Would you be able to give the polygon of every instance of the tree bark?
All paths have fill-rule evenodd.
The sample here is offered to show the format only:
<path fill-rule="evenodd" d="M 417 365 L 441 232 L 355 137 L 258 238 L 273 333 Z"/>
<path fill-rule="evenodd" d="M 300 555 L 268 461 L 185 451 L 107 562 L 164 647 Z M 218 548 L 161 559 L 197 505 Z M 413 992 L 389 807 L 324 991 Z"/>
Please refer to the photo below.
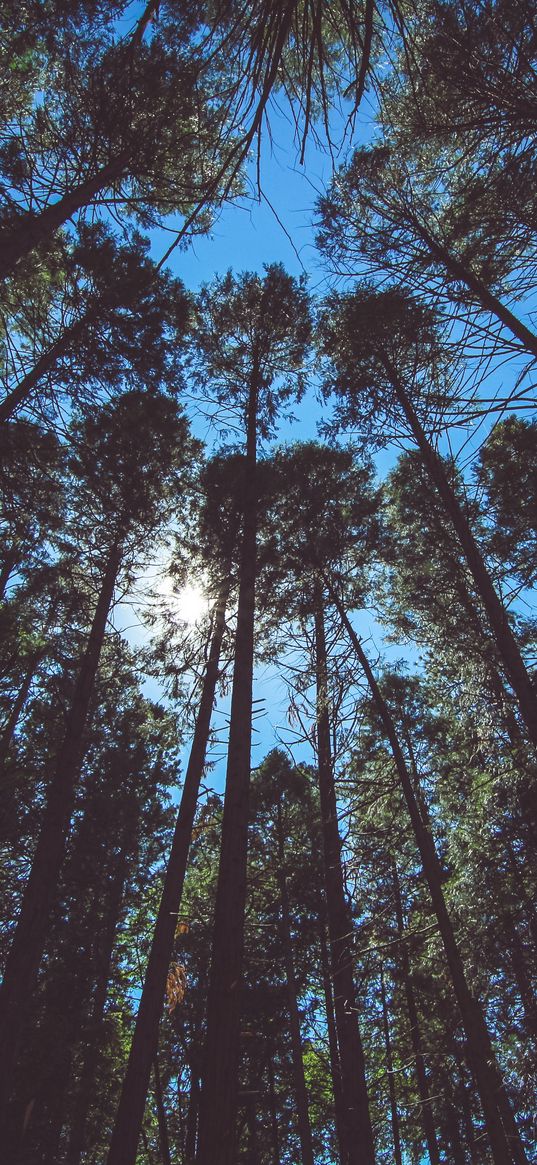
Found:
<path fill-rule="evenodd" d="M 4 398 L 0 404 L 0 423 L 6 423 L 21 406 L 25 404 L 34 389 L 40 381 L 55 365 L 74 343 L 79 335 L 96 313 L 92 311 L 87 313 L 83 318 L 77 320 L 66 329 L 39 359 L 34 366 Z"/>
<path fill-rule="evenodd" d="M 4 599 L 5 593 L 9 580 L 19 561 L 19 554 L 14 546 L 8 552 L 0 569 L 0 600 Z"/>
<path fill-rule="evenodd" d="M 208 999 L 207 1033 L 201 1086 L 197 1165 L 235 1165 L 235 1132 L 238 1096 L 238 1079 L 240 1044 L 240 998 L 243 958 L 246 892 L 251 744 L 257 521 L 257 412 L 259 385 L 257 370 L 253 371 L 250 385 L 247 419 L 245 490 L 237 620 L 221 849 L 216 897 L 211 966 Z"/>
<path fill-rule="evenodd" d="M 20 687 L 0 737 L 0 769 L 4 767 L 19 719 L 29 693 L 32 682 L 36 674 L 37 670 L 45 655 L 45 651 L 40 651 L 32 656 Z"/>
<path fill-rule="evenodd" d="M 334 1121 L 337 1142 L 339 1146 L 344 1140 L 343 1095 L 342 1097 L 341 1069 L 339 1060 L 332 985 L 330 973 L 329 956 L 326 935 L 326 923 L 324 902 L 319 894 L 320 903 L 319 916 L 320 926 L 319 930 L 321 961 L 321 968 L 324 994 L 332 1085 L 334 1100 Z"/>
<path fill-rule="evenodd" d="M 107 909 L 105 926 L 97 956 L 95 987 L 91 1017 L 91 1029 L 88 1035 L 87 1044 L 75 1101 L 69 1141 L 66 1156 L 67 1165 L 79 1165 L 86 1146 L 86 1132 L 88 1116 L 92 1100 L 99 1061 L 104 1014 L 109 985 L 115 939 L 120 918 L 127 871 L 128 843 L 126 838 L 122 845 L 112 877 L 112 884 Z"/>
<path fill-rule="evenodd" d="M 511 913 L 507 910 L 503 916 L 503 925 L 513 974 L 521 1001 L 524 1015 L 524 1022 L 530 1038 L 537 1050 L 537 999 L 528 972 L 523 944 Z"/>
<path fill-rule="evenodd" d="M 161 1080 L 158 1062 L 158 1056 L 155 1056 L 153 1064 L 155 1100 L 157 1111 L 161 1157 L 163 1165 L 172 1165 L 168 1132 Z"/>
<path fill-rule="evenodd" d="M 95 174 L 68 192 L 56 202 L 49 205 L 38 213 L 26 212 L 18 216 L 11 225 L 3 228 L 0 232 L 0 278 L 6 278 L 14 272 L 20 260 L 46 241 L 79 210 L 93 202 L 95 197 L 126 172 L 129 159 L 122 155 L 108 163 Z"/>
<path fill-rule="evenodd" d="M 306 1083 L 305 1079 L 295 973 L 293 962 L 289 894 L 286 881 L 284 839 L 280 797 L 277 804 L 277 837 L 278 859 L 277 875 L 280 892 L 281 916 L 281 930 L 286 976 L 294 1083 L 298 1125 L 301 1150 L 302 1165 L 314 1165 L 313 1149 Z"/>
<path fill-rule="evenodd" d="M 442 264 L 451 276 L 467 286 L 483 309 L 498 319 L 521 343 L 525 349 L 537 358 L 537 336 L 516 316 L 510 311 L 475 273 L 452 254 L 444 245 L 434 238 L 418 219 L 412 218 L 412 224 L 418 235 L 423 240 L 433 256 Z"/>
<path fill-rule="evenodd" d="M 458 538 L 476 587 L 477 592 L 483 604 L 504 668 L 517 698 L 521 714 L 532 742 L 537 749 L 537 697 L 514 635 L 510 627 L 506 611 L 495 590 L 486 565 L 472 533 L 470 526 L 447 476 L 441 459 L 427 438 L 408 395 L 393 366 L 386 361 L 386 367 L 392 381 L 394 390 L 403 410 L 428 472 L 437 490 Z"/>
<path fill-rule="evenodd" d="M 336 1028 L 341 1074 L 342 1104 L 342 1124 L 341 1165 L 374 1165 L 375 1155 L 366 1084 L 364 1055 L 358 1023 L 354 982 L 352 941 L 353 927 L 352 915 L 346 900 L 341 859 L 341 840 L 339 834 L 336 797 L 331 754 L 326 645 L 321 590 L 317 587 L 315 616 L 316 718 L 319 785 L 321 806 L 326 896 Z"/>
<path fill-rule="evenodd" d="M 228 570 L 215 606 L 213 630 L 193 739 L 168 863 L 134 1032 L 109 1150 L 108 1165 L 134 1165 L 144 1112 L 151 1068 L 156 1055 L 159 1024 L 162 1012 L 167 975 L 172 952 L 201 780 L 203 775 L 211 718 L 219 672 L 220 657 L 225 625 L 225 613 L 230 584 Z"/>
<path fill-rule="evenodd" d="M 411 974 L 408 946 L 404 932 L 404 920 L 399 880 L 395 862 L 392 861 L 392 876 L 397 927 L 399 943 L 399 956 L 404 985 L 411 1039 L 422 1121 L 429 1158 L 432 1165 L 440 1165 L 440 1160 L 425 1066 L 418 1015 Z"/>
<path fill-rule="evenodd" d="M 271 1047 L 271 1052 L 268 1058 L 267 1068 L 269 1081 L 269 1100 L 271 1144 L 272 1160 L 272 1165 L 280 1165 L 280 1153 L 278 1123 L 273 1058 L 273 1051 Z"/>
<path fill-rule="evenodd" d="M 528 1165 L 494 1053 L 479 1001 L 471 994 L 442 889 L 442 871 L 432 836 L 424 825 L 414 793 L 411 780 L 399 742 L 395 725 L 361 644 L 335 591 L 330 586 L 330 593 L 366 677 L 378 712 L 390 745 L 415 837 L 445 953 L 467 1040 L 469 1060 L 474 1073 L 483 1111 L 488 1139 L 495 1165 Z"/>
<path fill-rule="evenodd" d="M 111 550 L 103 578 L 91 629 L 77 678 L 64 736 L 50 788 L 40 834 L 6 966 L 0 997 L 0 1038 L 2 1049 L 0 1064 L 0 1113 L 5 1105 L 9 1092 L 11 1076 L 27 1006 L 35 981 L 46 941 L 50 910 L 54 899 L 66 847 L 77 779 L 83 758 L 85 729 L 108 617 L 121 558 L 118 546 Z"/>
<path fill-rule="evenodd" d="M 388 1085 L 395 1165 L 402 1165 L 401 1140 L 395 1088 L 393 1061 L 384 978 L 384 972 L 381 965 L 380 974 L 381 998 L 384 1036 L 385 1042 L 386 1066 Z"/>
<path fill-rule="evenodd" d="M 197 1071 L 194 1071 L 191 1066 L 191 1078 L 189 1100 L 186 1125 L 185 1146 L 185 1165 L 194 1165 L 195 1159 L 199 1111 L 200 1079 Z"/>

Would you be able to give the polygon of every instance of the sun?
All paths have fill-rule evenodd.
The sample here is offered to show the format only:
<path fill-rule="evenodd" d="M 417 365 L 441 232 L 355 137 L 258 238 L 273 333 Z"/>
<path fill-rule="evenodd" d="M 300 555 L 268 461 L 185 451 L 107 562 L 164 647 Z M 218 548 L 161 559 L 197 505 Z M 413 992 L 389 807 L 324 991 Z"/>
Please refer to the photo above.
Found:
<path fill-rule="evenodd" d="M 201 586 L 197 584 L 187 583 L 174 597 L 177 616 L 183 622 L 193 625 L 202 620 L 208 612 L 208 599 Z"/>

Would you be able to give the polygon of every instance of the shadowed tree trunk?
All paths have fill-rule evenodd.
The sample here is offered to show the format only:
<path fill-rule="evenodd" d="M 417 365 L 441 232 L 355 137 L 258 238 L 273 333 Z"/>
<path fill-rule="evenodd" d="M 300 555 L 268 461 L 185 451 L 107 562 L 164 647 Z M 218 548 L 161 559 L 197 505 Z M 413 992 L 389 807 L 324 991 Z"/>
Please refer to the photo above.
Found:
<path fill-rule="evenodd" d="M 342 1165 L 374 1165 L 375 1156 L 366 1085 L 364 1058 L 358 1023 L 353 971 L 352 916 L 346 900 L 341 859 L 341 842 L 339 834 L 336 797 L 331 754 L 326 646 L 321 589 L 317 586 L 315 604 L 315 656 L 317 695 L 316 717 L 319 785 L 321 807 L 326 895 L 335 1017 L 341 1076 L 342 1106 L 342 1142 L 340 1146 Z"/>
<path fill-rule="evenodd" d="M 330 595 L 349 637 L 367 681 L 392 752 L 407 807 L 444 948 L 467 1039 L 469 1060 L 475 1076 L 483 1111 L 488 1139 L 495 1165 L 528 1165 L 527 1159 L 504 1087 L 480 1004 L 471 993 L 467 983 L 465 971 L 442 890 L 442 871 L 432 836 L 424 824 L 414 793 L 412 783 L 399 742 L 395 725 L 361 644 L 335 591 L 330 587 Z"/>
<path fill-rule="evenodd" d="M 537 358 L 537 336 L 516 316 L 506 306 L 475 273 L 434 237 L 430 233 L 417 219 L 413 217 L 412 222 L 415 231 L 423 240 L 433 256 L 442 264 L 450 275 L 468 287 L 484 310 L 497 318 L 521 343 L 525 349 Z"/>
<path fill-rule="evenodd" d="M 97 310 L 94 309 L 65 329 L 63 333 L 39 359 L 34 366 L 4 398 L 0 404 L 0 423 L 6 423 L 20 407 L 25 404 L 34 389 L 45 375 L 54 367 L 57 362 L 73 345 L 77 338 L 90 321 L 97 316 Z"/>
<path fill-rule="evenodd" d="M 246 893 L 251 739 L 256 561 L 257 504 L 256 462 L 257 458 L 257 413 L 260 371 L 254 366 L 250 383 L 247 412 L 243 523 L 228 752 L 220 861 L 217 887 L 208 1001 L 207 1032 L 201 1088 L 197 1165 L 234 1165 L 240 1041 L 240 992 L 242 976 Z"/>
<path fill-rule="evenodd" d="M 153 1064 L 154 1082 L 155 1101 L 156 1103 L 159 1134 L 160 1149 L 162 1165 L 172 1165 L 165 1107 L 164 1103 L 161 1080 L 158 1062 L 158 1057 L 156 1056 Z"/>
<path fill-rule="evenodd" d="M 439 1165 L 440 1160 L 431 1105 L 431 1099 L 428 1086 L 418 1015 L 411 973 L 408 946 L 404 932 L 404 920 L 398 872 L 394 861 L 392 861 L 392 876 L 398 937 L 399 945 L 398 950 L 401 970 L 403 977 L 412 1046 L 414 1057 L 415 1071 L 419 1097 L 422 1122 L 431 1165 Z"/>
<path fill-rule="evenodd" d="M 490 625 L 504 668 L 517 698 L 521 714 L 532 742 L 537 749 L 537 694 L 534 689 L 514 635 L 511 629 L 505 609 L 495 590 L 489 572 L 477 545 L 465 514 L 449 481 L 440 457 L 427 438 L 409 397 L 396 371 L 389 361 L 383 359 L 397 396 L 431 479 L 436 487 L 458 538 Z"/>
<path fill-rule="evenodd" d="M 384 1036 L 385 1041 L 386 1067 L 390 1105 L 391 1121 L 394 1150 L 394 1158 L 396 1165 L 402 1165 L 400 1129 L 395 1089 L 393 1059 L 389 1023 L 389 1018 L 386 997 L 383 967 L 381 965 L 380 974 L 381 998 Z"/>
<path fill-rule="evenodd" d="M 280 892 L 281 914 L 281 928 L 288 1000 L 294 1084 L 301 1153 L 302 1165 L 314 1165 L 313 1149 L 302 1050 L 302 1046 L 295 974 L 293 962 L 290 907 L 285 868 L 284 838 L 281 808 L 281 797 L 277 804 L 277 814 L 276 823 L 277 833 L 278 865 L 277 874 Z"/>
<path fill-rule="evenodd" d="M 537 1049 L 537 1001 L 528 972 L 524 946 L 511 913 L 507 910 L 503 916 L 503 925 L 513 973 L 524 1012 L 524 1022 L 531 1039 Z"/>
<path fill-rule="evenodd" d="M 14 272 L 19 261 L 53 236 L 57 229 L 63 225 L 78 211 L 92 202 L 94 198 L 125 173 L 128 167 L 128 157 L 120 155 L 104 166 L 95 174 L 67 193 L 56 202 L 48 205 L 40 213 L 28 212 L 17 217 L 10 226 L 4 227 L 0 232 L 0 278 L 9 276 Z"/>
<path fill-rule="evenodd" d="M 113 1130 L 107 1165 L 125 1165 L 135 1161 L 149 1082 L 151 1067 L 156 1055 L 159 1024 L 163 1007 L 167 975 L 172 952 L 201 780 L 203 775 L 211 719 L 219 671 L 220 656 L 225 626 L 225 612 L 230 585 L 228 572 L 223 583 L 215 608 L 213 629 L 192 745 L 150 953 L 127 1066 Z"/>
<path fill-rule="evenodd" d="M 119 922 L 127 872 L 128 844 L 126 839 L 122 845 L 112 877 L 112 886 L 107 908 L 106 924 L 96 956 L 96 976 L 90 1028 L 75 1101 L 69 1142 L 66 1154 L 67 1165 L 79 1165 L 86 1146 L 87 1121 L 93 1097 L 100 1056 L 106 1002 L 110 978 L 114 945 Z"/>
<path fill-rule="evenodd" d="M 196 1149 L 197 1132 L 199 1111 L 200 1079 L 198 1071 L 194 1071 L 191 1064 L 191 1080 L 186 1124 L 185 1145 L 185 1165 L 194 1165 Z"/>
<path fill-rule="evenodd" d="M 272 1165 L 280 1165 L 280 1155 L 277 1108 L 274 1076 L 273 1055 L 273 1048 L 269 1056 L 267 1065 L 269 1084 L 270 1127 L 271 1139 Z"/>
<path fill-rule="evenodd" d="M 43 650 L 32 655 L 21 685 L 14 701 L 6 723 L 0 737 L 0 768 L 4 767 L 19 719 L 26 702 L 31 686 L 40 664 L 44 658 L 46 652 Z"/>
<path fill-rule="evenodd" d="M 77 779 L 83 757 L 85 729 L 109 612 L 112 600 L 121 557 L 120 549 L 114 545 L 109 555 L 87 644 L 77 677 L 63 741 L 50 787 L 41 830 L 11 947 L 8 956 L 0 997 L 0 1033 L 2 1048 L 0 1067 L 0 1114 L 8 1098 L 13 1066 L 26 1010 L 46 941 L 50 910 L 56 890 L 67 841 Z"/>

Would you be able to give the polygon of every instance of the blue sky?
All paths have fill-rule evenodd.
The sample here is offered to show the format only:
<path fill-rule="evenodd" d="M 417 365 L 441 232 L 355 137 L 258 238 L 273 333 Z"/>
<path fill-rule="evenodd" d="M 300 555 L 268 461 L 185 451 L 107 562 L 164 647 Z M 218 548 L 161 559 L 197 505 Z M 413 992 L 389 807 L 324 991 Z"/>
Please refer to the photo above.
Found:
<path fill-rule="evenodd" d="M 273 101 L 270 112 L 271 139 L 267 132 L 263 136 L 261 162 L 261 197 L 252 189 L 252 198 L 224 207 L 208 236 L 197 237 L 186 251 L 176 249 L 170 259 L 169 268 L 193 291 L 229 270 L 262 272 L 265 264 L 281 262 L 289 273 L 295 276 L 307 273 L 311 292 L 322 295 L 328 286 L 328 277 L 315 246 L 315 207 L 317 199 L 329 183 L 333 170 L 332 157 L 317 146 L 312 136 L 307 142 L 305 165 L 300 165 L 292 126 L 287 115 Z M 252 764 L 259 764 L 269 749 L 295 740 L 296 735 L 287 723 L 288 692 L 277 666 L 259 665 L 255 672 L 254 699 L 258 701 L 253 735 Z M 280 423 L 275 443 L 316 438 L 318 423 L 327 412 L 316 399 L 316 386 L 314 382 L 304 399 L 294 410 L 295 421 Z M 214 723 L 219 742 L 211 755 L 216 767 L 208 776 L 208 783 L 222 791 L 225 771 L 225 740 L 229 702 L 228 698 L 219 703 Z M 372 615 L 365 613 L 358 617 L 359 632 L 370 641 L 370 649 L 375 657 L 382 642 L 382 632 Z M 128 602 L 116 617 L 117 626 L 129 626 L 128 638 L 135 644 L 145 637 L 137 626 L 132 607 Z M 174 236 L 158 231 L 152 235 L 152 255 L 158 261 L 168 248 Z M 353 145 L 371 136 L 371 112 L 365 103 Z M 193 430 L 210 446 L 214 438 L 206 423 L 192 415 Z M 307 744 L 294 744 L 293 750 L 296 760 L 313 760 L 311 749 Z M 382 472 L 396 459 L 391 450 L 380 456 Z M 159 694 L 153 681 L 146 687 L 152 698 L 158 698 Z M 348 141 L 337 162 L 341 164 L 350 148 Z M 253 160 L 249 170 L 254 184 L 256 168 Z M 188 742 L 184 751 L 183 764 L 188 760 Z M 391 657 L 401 655 L 391 649 Z"/>

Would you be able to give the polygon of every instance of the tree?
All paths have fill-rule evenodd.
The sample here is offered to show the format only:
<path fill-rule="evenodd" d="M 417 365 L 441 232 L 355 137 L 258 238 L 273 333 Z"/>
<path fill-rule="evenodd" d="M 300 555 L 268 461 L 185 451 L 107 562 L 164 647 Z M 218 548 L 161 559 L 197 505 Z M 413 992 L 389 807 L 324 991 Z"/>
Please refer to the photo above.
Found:
<path fill-rule="evenodd" d="M 453 305 L 473 330 L 473 315 L 478 312 L 480 337 L 493 321 L 493 351 L 501 344 L 511 353 L 529 353 L 533 361 L 537 356 L 537 338 L 531 327 L 514 313 L 505 301 L 512 293 L 510 285 L 504 293 L 508 276 L 518 268 L 527 240 L 514 239 L 513 223 L 502 224 L 497 236 L 483 229 L 484 214 L 474 205 L 480 198 L 471 182 L 461 182 L 463 193 L 452 192 L 452 175 L 436 174 L 427 156 L 422 160 L 387 141 L 356 152 L 348 168 L 336 177 L 327 196 L 320 200 L 321 223 L 319 242 L 336 269 L 354 273 L 358 261 L 383 280 L 388 273 L 406 295 L 412 289 L 437 304 L 440 296 L 446 309 Z M 504 193 L 508 207 L 513 205 L 513 191 Z M 515 289 L 522 294 L 520 283 Z"/>
<path fill-rule="evenodd" d="M 200 1104 L 198 1165 L 209 1165 L 217 1154 L 231 1165 L 234 1155 L 240 1013 L 240 987 L 243 949 L 249 793 L 256 568 L 257 498 L 257 451 L 259 438 L 272 433 L 279 403 L 300 392 L 311 326 L 305 289 L 276 265 L 267 268 L 264 278 L 245 274 L 235 281 L 230 274 L 201 293 L 197 336 L 201 376 L 210 383 L 220 403 L 232 403 L 244 434 L 245 444 L 239 584 L 225 798 L 209 992 L 207 1038 Z"/>
<path fill-rule="evenodd" d="M 437 918 L 456 997 L 461 1013 L 468 1042 L 470 1064 L 475 1074 L 485 1119 L 485 1124 L 493 1158 L 497 1165 L 508 1160 L 524 1165 L 527 1160 L 495 1057 L 480 1005 L 469 990 L 464 967 L 443 893 L 441 867 L 427 821 L 423 819 L 391 714 L 360 642 L 336 593 L 332 589 L 331 596 L 341 617 L 367 680 L 387 737 L 389 742 L 417 843 L 435 914 Z"/>
<path fill-rule="evenodd" d="M 173 947 L 201 782 L 204 770 L 213 708 L 220 671 L 222 646 L 226 628 L 226 614 L 232 586 L 232 563 L 235 555 L 238 530 L 239 496 L 243 467 L 240 458 L 216 458 L 204 468 L 203 483 L 205 490 L 204 505 L 198 514 L 197 531 L 200 566 L 211 573 L 216 594 L 207 636 L 206 657 L 189 760 L 184 781 L 180 806 L 170 852 L 126 1071 L 109 1151 L 108 1163 L 135 1161 L 151 1068 L 156 1061 L 159 1027 Z"/>
<path fill-rule="evenodd" d="M 12 137 L 4 147 L 2 159 L 6 187 L 11 191 L 0 231 L 3 256 L 0 271 L 4 277 L 14 273 L 36 249 L 45 255 L 50 239 L 79 212 L 111 200 L 117 213 L 133 215 L 145 226 L 158 222 L 163 214 L 184 214 L 201 199 L 214 201 L 214 192 L 207 194 L 206 176 L 215 172 L 221 119 L 200 91 L 197 67 L 188 43 L 191 33 L 188 14 L 182 19 L 176 16 L 176 37 L 172 51 L 160 41 L 139 44 L 133 54 L 123 47 L 79 42 L 71 46 L 69 69 L 28 114 L 19 136 Z M 114 111 L 110 110 L 109 91 L 115 94 Z"/>
<path fill-rule="evenodd" d="M 5 422 L 21 409 L 34 406 L 36 396 L 42 413 L 67 395 L 81 405 L 121 387 L 152 387 L 156 382 L 177 392 L 180 381 L 178 361 L 189 314 L 189 300 L 181 282 L 158 271 L 147 255 L 147 243 L 137 234 L 126 244 L 120 245 L 109 230 L 99 223 L 91 227 L 81 224 L 76 244 L 66 259 L 65 277 L 44 318 L 36 327 L 35 308 L 28 321 L 26 311 L 12 322 L 10 333 L 12 348 L 18 339 L 18 350 L 10 352 L 10 362 L 17 368 L 13 380 L 6 378 L 6 395 L 0 405 L 0 422 Z M 19 369 L 21 362 L 26 371 L 21 375 Z"/>
<path fill-rule="evenodd" d="M 46 809 L 6 967 L 2 990 L 2 1024 L 4 1035 L 3 1086 L 4 1104 L 21 1027 L 45 942 L 50 908 L 53 902 L 66 845 L 77 779 L 84 752 L 84 735 L 109 612 L 119 573 L 129 571 L 148 533 L 157 533 L 187 465 L 192 447 L 187 436 L 186 425 L 175 404 L 163 397 L 126 394 L 114 407 L 110 406 L 75 429 L 76 449 L 71 468 L 78 485 L 72 522 L 87 530 L 90 568 L 96 569 L 98 592 L 85 645 L 79 660 L 64 736 L 58 748 L 55 772 L 49 788 Z"/>
<path fill-rule="evenodd" d="M 537 422 L 527 422 L 515 416 L 511 416 L 496 425 L 480 451 L 476 472 L 478 484 L 483 488 L 494 520 L 488 539 L 491 552 L 503 563 L 517 574 L 526 586 L 531 586 L 536 579 L 537 561 L 535 556 L 537 469 Z"/>
<path fill-rule="evenodd" d="M 277 548 L 275 574 L 282 590 L 281 603 L 289 616 L 290 612 L 314 623 L 313 667 L 315 675 L 315 714 L 318 782 L 322 820 L 324 876 L 341 1093 L 339 1132 L 341 1159 L 346 1163 L 363 1160 L 374 1163 L 375 1155 L 365 1076 L 365 1064 L 357 1013 L 352 936 L 352 918 L 345 892 L 332 745 L 331 706 L 326 638 L 323 573 L 346 552 L 346 541 L 356 532 L 355 561 L 357 587 L 362 581 L 360 571 L 373 535 L 375 500 L 370 482 L 371 472 L 368 465 L 355 466 L 352 453 L 305 444 L 279 453 L 273 462 L 278 485 L 272 507 L 273 537 Z"/>
<path fill-rule="evenodd" d="M 537 746 L 537 698 L 518 644 L 512 631 L 505 608 L 495 589 L 484 559 L 467 518 L 451 484 L 445 465 L 427 433 L 432 431 L 446 405 L 449 387 L 445 375 L 445 357 L 429 308 L 395 288 L 376 293 L 366 288 L 351 296 L 332 299 L 325 309 L 323 347 L 333 360 L 326 382 L 342 402 L 340 416 L 347 424 L 367 425 L 377 433 L 380 418 L 403 428 L 417 446 L 427 472 L 442 502 L 446 515 L 456 534 L 490 625 L 506 673 L 515 693 L 530 740 Z"/>

